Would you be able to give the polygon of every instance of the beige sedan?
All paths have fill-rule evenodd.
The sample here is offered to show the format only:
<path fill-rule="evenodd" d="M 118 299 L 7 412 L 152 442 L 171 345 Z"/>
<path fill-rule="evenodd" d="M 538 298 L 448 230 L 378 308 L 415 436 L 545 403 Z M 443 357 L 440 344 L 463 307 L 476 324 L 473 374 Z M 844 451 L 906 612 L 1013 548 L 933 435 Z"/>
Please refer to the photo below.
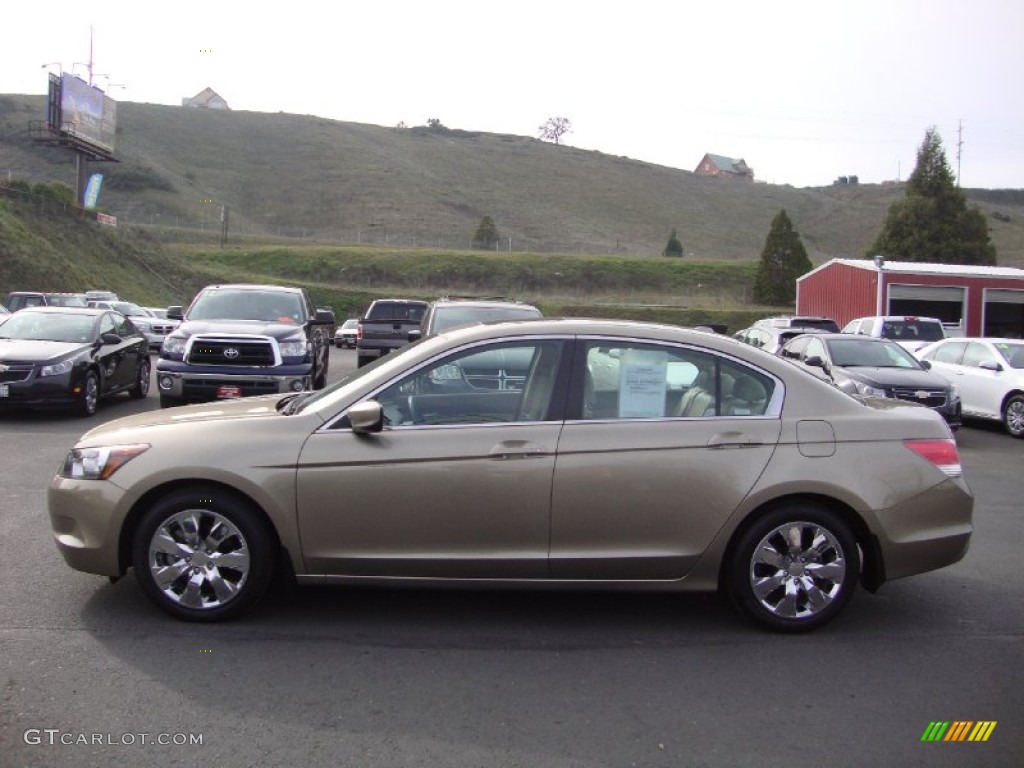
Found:
<path fill-rule="evenodd" d="M 971 534 L 972 496 L 962 476 L 956 444 L 942 419 L 926 407 L 850 396 L 774 356 L 720 335 L 666 326 L 598 320 L 541 320 L 466 327 L 437 335 L 386 357 L 319 392 L 229 400 L 126 417 L 91 430 L 71 450 L 49 489 L 49 511 L 57 546 L 72 568 L 116 578 L 132 566 L 145 592 L 159 606 L 180 619 L 211 620 L 237 615 L 258 602 L 275 573 L 293 572 L 300 583 L 474 585 L 724 591 L 751 618 L 776 631 L 804 631 L 828 622 L 849 601 L 858 581 L 873 592 L 884 581 L 948 566 L 964 557 Z"/>

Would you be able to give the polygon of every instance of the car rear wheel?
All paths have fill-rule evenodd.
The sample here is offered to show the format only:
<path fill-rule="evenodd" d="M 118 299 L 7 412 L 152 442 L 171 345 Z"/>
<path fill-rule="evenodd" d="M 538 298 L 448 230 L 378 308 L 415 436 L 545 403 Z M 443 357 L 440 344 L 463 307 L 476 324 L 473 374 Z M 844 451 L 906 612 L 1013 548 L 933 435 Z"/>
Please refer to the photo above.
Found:
<path fill-rule="evenodd" d="M 136 378 L 136 383 L 130 390 L 130 397 L 137 399 L 144 399 L 148 394 L 150 385 L 151 373 L 151 367 L 148 359 L 141 362 L 138 368 Z"/>
<path fill-rule="evenodd" d="M 82 385 L 82 390 L 78 400 L 73 408 L 79 416 L 88 417 L 95 415 L 98 405 L 100 388 L 99 375 L 94 371 L 88 371 Z"/>
<path fill-rule="evenodd" d="M 1009 434 L 1017 438 L 1024 438 L 1024 395 L 1017 394 L 1007 400 L 1003 410 L 1003 421 L 1005 428 Z"/>
<path fill-rule="evenodd" d="M 787 632 L 803 632 L 820 627 L 836 616 L 851 598 L 859 575 L 860 561 L 856 540 L 847 524 L 836 514 L 820 506 L 807 503 L 794 503 L 774 510 L 758 520 L 742 534 L 735 547 L 729 574 L 729 590 L 740 609 L 757 622 L 774 631 Z"/>
<path fill-rule="evenodd" d="M 193 621 L 213 621 L 237 616 L 255 605 L 267 590 L 274 570 L 274 549 L 267 525 L 252 505 L 220 489 L 198 486 L 176 491 L 157 502 L 143 515 L 135 534 L 132 553 L 136 575 L 147 596 L 164 611 L 178 618 Z"/>

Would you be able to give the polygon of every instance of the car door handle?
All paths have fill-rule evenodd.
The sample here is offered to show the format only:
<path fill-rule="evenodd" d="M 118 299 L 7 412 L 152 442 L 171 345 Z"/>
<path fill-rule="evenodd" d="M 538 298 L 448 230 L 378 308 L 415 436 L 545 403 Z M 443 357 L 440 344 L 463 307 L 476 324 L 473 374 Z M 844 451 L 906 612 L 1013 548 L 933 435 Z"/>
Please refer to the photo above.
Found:
<path fill-rule="evenodd" d="M 510 440 L 497 443 L 489 450 L 489 457 L 497 459 L 518 459 L 541 458 L 551 453 L 548 449 L 531 441 L 519 440 Z"/>
<path fill-rule="evenodd" d="M 706 446 L 710 449 L 714 449 L 719 450 L 729 448 L 746 448 L 755 447 L 762 444 L 760 441 L 756 441 L 750 436 L 740 432 L 728 432 L 715 434 L 708 441 Z"/>

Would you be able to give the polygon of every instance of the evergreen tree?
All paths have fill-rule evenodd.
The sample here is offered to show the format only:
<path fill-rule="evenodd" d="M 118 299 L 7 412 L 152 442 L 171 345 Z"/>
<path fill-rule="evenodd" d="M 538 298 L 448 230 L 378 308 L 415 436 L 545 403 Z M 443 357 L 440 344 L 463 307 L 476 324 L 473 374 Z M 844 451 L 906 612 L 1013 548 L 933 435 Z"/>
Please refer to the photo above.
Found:
<path fill-rule="evenodd" d="M 990 240 L 987 221 L 977 207 L 968 208 L 965 194 L 955 186 L 952 172 L 948 165 L 939 135 L 934 127 L 928 130 L 917 155 L 917 164 L 907 183 L 905 198 L 892 204 L 877 239 L 866 256 L 870 258 L 877 254 L 905 261 L 959 264 L 995 265 L 997 252 Z"/>
<path fill-rule="evenodd" d="M 782 305 L 795 303 L 796 279 L 812 269 L 811 262 L 797 232 L 784 209 L 772 221 L 755 278 L 753 297 L 756 302 L 769 305 Z"/>
<path fill-rule="evenodd" d="M 472 245 L 473 249 L 490 250 L 495 250 L 499 239 L 498 231 L 494 222 L 489 216 L 484 216 L 479 225 L 473 238 Z"/>
<path fill-rule="evenodd" d="M 662 255 L 668 257 L 682 257 L 684 254 L 684 250 L 682 245 L 677 236 L 677 232 L 675 228 L 673 228 L 669 239 Z"/>

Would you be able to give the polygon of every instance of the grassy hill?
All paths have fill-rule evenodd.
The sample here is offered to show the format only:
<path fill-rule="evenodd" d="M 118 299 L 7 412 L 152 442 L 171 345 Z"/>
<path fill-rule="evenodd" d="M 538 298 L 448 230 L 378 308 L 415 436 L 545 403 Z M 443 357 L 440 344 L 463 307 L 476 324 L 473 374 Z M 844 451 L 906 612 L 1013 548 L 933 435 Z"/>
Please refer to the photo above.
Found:
<path fill-rule="evenodd" d="M 89 164 L 106 176 L 100 203 L 123 222 L 149 227 L 178 239 L 187 231 L 217 232 L 222 204 L 229 205 L 232 238 L 283 236 L 312 242 L 466 250 L 483 215 L 489 215 L 498 226 L 503 249 L 541 253 L 608 254 L 657 257 L 675 227 L 689 259 L 755 260 L 759 255 L 773 217 L 786 208 L 815 264 L 832 257 L 860 257 L 876 237 L 889 205 L 904 193 L 899 188 L 866 185 L 802 189 L 704 178 L 685 171 L 521 137 L 421 127 L 390 128 L 297 115 L 210 111 L 121 102 L 118 107 L 117 155 L 122 162 Z M 70 153 L 32 144 L 28 138 L 27 122 L 44 118 L 44 96 L 0 95 L 0 174 L 37 181 L 74 182 Z M 970 190 L 969 194 L 986 214 L 1001 265 L 1024 266 L 1024 191 Z"/>

